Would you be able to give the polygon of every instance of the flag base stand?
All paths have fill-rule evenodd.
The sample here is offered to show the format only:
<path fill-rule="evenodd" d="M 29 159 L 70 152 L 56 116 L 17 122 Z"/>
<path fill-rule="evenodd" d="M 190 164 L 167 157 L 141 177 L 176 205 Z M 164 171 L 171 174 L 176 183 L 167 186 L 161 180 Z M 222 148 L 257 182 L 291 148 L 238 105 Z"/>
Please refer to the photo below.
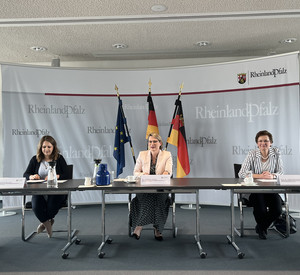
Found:
<path fill-rule="evenodd" d="M 192 204 L 187 204 L 189 205 L 184 205 L 180 206 L 181 209 L 188 210 L 195 210 L 196 208 L 196 206 Z M 200 205 L 199 208 L 201 208 Z"/>
<path fill-rule="evenodd" d="M 0 217 L 5 217 L 9 216 L 16 215 L 16 212 L 3 210 L 0 210 Z"/>

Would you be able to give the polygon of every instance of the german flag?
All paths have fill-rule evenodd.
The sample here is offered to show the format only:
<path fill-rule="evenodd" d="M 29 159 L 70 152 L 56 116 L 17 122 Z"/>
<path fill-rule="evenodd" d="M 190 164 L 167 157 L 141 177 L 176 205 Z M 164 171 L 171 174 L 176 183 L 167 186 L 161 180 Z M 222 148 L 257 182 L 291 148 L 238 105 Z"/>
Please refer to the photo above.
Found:
<path fill-rule="evenodd" d="M 159 134 L 159 131 L 156 116 L 154 106 L 151 95 L 150 91 L 149 94 L 147 98 L 147 102 L 149 103 L 149 107 L 148 122 L 147 130 L 146 134 L 146 138 L 147 140 L 150 133 L 155 133 Z"/>
<path fill-rule="evenodd" d="M 189 158 L 188 153 L 186 139 L 185 131 L 183 114 L 182 105 L 180 100 L 176 100 L 176 104 L 178 107 L 177 112 L 175 117 L 172 121 L 172 130 L 170 135 L 167 140 L 168 143 L 173 145 L 177 147 L 177 173 L 175 177 L 180 178 L 184 177 L 189 174 L 190 170 Z"/>

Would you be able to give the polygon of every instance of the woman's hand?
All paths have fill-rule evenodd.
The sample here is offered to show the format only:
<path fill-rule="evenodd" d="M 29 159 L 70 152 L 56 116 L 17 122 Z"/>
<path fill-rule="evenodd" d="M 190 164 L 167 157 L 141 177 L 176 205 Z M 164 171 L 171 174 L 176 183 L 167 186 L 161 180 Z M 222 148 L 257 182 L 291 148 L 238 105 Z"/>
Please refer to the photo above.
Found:
<path fill-rule="evenodd" d="M 29 178 L 31 180 L 39 180 L 40 178 L 41 177 L 37 174 L 33 174 L 35 175 L 30 175 Z"/>
<path fill-rule="evenodd" d="M 261 178 L 268 179 L 273 179 L 274 177 L 274 175 L 268 171 L 264 171 L 261 175 Z"/>

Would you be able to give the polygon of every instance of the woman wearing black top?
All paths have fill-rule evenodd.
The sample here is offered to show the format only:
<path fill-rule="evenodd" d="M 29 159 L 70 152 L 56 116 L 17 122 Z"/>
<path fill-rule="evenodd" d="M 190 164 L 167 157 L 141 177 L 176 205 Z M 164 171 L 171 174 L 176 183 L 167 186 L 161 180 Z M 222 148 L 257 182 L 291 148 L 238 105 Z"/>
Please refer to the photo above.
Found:
<path fill-rule="evenodd" d="M 49 167 L 49 162 L 54 161 L 56 162 L 56 169 L 57 179 L 64 180 L 62 179 L 67 179 L 67 164 L 65 160 L 62 155 L 60 155 L 56 142 L 54 138 L 50 136 L 43 136 L 39 142 L 37 149 L 37 155 L 32 157 L 25 172 L 23 176 L 28 180 L 38 180 L 43 179 L 47 180 L 47 178 Z M 40 233 L 46 229 L 49 239 L 52 235 L 52 226 L 54 222 L 54 218 L 57 213 L 66 199 L 66 195 L 32 195 L 32 208 L 36 216 L 41 222 L 37 228 L 37 233 Z"/>

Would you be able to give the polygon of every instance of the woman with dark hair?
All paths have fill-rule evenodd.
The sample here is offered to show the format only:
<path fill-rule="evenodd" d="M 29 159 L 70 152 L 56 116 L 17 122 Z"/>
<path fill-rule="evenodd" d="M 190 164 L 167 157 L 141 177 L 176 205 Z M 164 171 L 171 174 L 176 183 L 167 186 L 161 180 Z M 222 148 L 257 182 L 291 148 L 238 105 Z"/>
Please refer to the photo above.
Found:
<path fill-rule="evenodd" d="M 252 171 L 254 179 L 276 179 L 279 175 L 283 174 L 283 165 L 279 149 L 275 147 L 272 147 L 273 139 L 272 134 L 265 130 L 264 130 L 257 133 L 255 139 L 258 149 L 251 150 L 248 154 L 242 165 L 239 175 L 240 178 L 245 178 L 248 172 Z M 256 227 L 256 231 L 260 239 L 266 239 L 267 231 L 269 227 L 280 215 L 282 211 L 282 202 L 278 193 L 252 193 L 249 198 L 251 205 L 253 205 L 253 213 L 257 223 Z"/>
<path fill-rule="evenodd" d="M 57 149 L 57 144 L 54 138 L 50 136 L 43 136 L 40 140 L 37 149 L 37 155 L 32 157 L 25 172 L 23 176 L 28 180 L 38 180 L 43 179 L 47 180 L 48 173 L 49 167 L 49 162 L 54 161 L 56 162 L 56 167 L 57 179 L 67 179 L 67 164 L 65 160 L 62 155 L 60 155 L 58 147 Z M 32 208 L 36 216 L 41 222 L 37 228 L 37 233 L 40 233 L 46 229 L 49 239 L 52 235 L 52 226 L 54 222 L 54 218 L 57 213 L 66 199 L 66 195 L 32 195 Z"/>
<path fill-rule="evenodd" d="M 169 210 L 170 203 L 169 194 L 163 194 L 151 193 L 143 194 L 138 193 L 132 201 L 130 212 L 130 216 L 133 228 L 135 228 L 133 235 L 137 240 L 139 240 L 143 226 L 149 224 L 153 224 L 154 230 L 154 238 L 159 241 L 163 240 L 162 234 Z M 148 137 L 148 150 L 140 152 L 135 165 L 134 172 L 134 176 L 149 175 L 172 175 L 172 157 L 170 152 L 162 150 L 163 143 L 161 137 L 155 133 L 151 133 Z"/>

